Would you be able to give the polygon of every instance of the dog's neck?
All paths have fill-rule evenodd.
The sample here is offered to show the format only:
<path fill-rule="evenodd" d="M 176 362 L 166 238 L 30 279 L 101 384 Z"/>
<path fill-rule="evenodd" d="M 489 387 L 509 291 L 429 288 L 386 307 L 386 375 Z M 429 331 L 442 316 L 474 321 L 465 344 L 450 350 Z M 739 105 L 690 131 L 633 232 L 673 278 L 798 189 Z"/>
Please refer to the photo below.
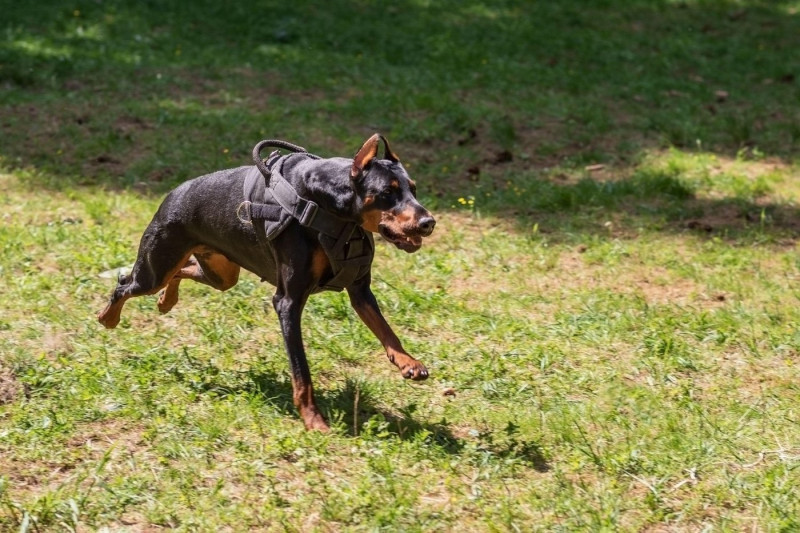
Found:
<path fill-rule="evenodd" d="M 341 158 L 321 159 L 317 160 L 296 158 L 292 157 L 287 160 L 284 166 L 282 174 L 292 185 L 300 196 L 316 203 L 323 209 L 341 218 L 355 222 L 362 223 L 358 214 L 360 206 L 350 176 L 350 169 L 352 165 L 352 160 Z"/>

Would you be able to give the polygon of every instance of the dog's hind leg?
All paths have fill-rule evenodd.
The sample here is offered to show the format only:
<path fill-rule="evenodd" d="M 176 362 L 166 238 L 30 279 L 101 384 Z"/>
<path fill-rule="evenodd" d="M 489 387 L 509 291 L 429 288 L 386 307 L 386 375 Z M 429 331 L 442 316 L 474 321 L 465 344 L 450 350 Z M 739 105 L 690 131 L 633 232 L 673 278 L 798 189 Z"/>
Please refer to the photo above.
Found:
<path fill-rule="evenodd" d="M 154 294 L 164 287 L 187 262 L 192 253 L 194 244 L 179 238 L 173 234 L 151 226 L 144 233 L 140 245 L 137 259 L 130 274 L 119 277 L 117 286 L 112 293 L 109 303 L 98 315 L 98 321 L 107 328 L 113 328 L 118 325 L 122 309 L 127 299 L 138 296 Z"/>
<path fill-rule="evenodd" d="M 208 285 L 221 291 L 227 290 L 237 283 L 240 270 L 240 266 L 228 259 L 223 255 L 210 248 L 202 246 L 193 250 L 193 255 L 189 257 L 185 264 L 170 280 L 160 295 L 158 301 L 159 312 L 166 313 L 177 303 L 180 282 L 184 279 L 190 279 Z"/>

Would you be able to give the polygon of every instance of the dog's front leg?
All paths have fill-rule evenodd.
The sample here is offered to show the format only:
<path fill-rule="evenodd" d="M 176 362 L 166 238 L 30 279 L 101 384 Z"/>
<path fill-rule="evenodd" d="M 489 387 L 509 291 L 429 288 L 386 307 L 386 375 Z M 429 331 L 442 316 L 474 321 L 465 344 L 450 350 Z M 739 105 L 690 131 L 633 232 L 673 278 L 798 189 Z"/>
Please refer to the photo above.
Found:
<path fill-rule="evenodd" d="M 307 295 L 293 296 L 281 288 L 279 283 L 279 288 L 273 299 L 273 305 L 278 315 L 282 331 L 285 347 L 289 357 L 293 389 L 293 400 L 300 413 L 306 428 L 327 432 L 330 428 L 315 404 L 311 377 L 302 338 L 301 325 L 302 312 L 307 299 Z"/>
<path fill-rule="evenodd" d="M 415 380 L 423 380 L 428 378 L 428 371 L 424 365 L 406 352 L 402 346 L 400 341 L 382 315 L 375 297 L 370 288 L 370 275 L 366 276 L 347 289 L 351 303 L 357 314 L 379 340 L 385 349 L 389 360 L 399 368 L 403 377 Z"/>

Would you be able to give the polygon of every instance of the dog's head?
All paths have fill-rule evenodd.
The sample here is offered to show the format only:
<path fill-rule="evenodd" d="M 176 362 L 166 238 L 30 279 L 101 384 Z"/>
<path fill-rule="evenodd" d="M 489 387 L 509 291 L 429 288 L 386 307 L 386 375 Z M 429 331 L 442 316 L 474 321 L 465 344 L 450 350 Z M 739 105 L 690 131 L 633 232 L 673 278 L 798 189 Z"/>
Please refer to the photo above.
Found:
<path fill-rule="evenodd" d="M 431 213 L 416 200 L 416 186 L 397 157 L 391 150 L 388 143 L 384 137 L 376 133 L 366 141 L 354 158 L 350 174 L 354 187 L 361 202 L 362 227 L 369 231 L 378 233 L 386 240 L 400 249 L 410 253 L 417 251 L 422 246 L 422 238 L 431 235 L 436 222 Z M 376 158 L 381 140 L 385 146 L 383 159 Z"/>

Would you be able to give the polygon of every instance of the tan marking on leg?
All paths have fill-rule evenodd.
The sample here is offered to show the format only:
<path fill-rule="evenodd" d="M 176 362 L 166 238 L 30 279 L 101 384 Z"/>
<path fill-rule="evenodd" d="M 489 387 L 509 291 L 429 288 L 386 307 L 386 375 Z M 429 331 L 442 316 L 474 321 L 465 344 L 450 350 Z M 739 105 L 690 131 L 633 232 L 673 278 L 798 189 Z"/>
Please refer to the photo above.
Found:
<path fill-rule="evenodd" d="M 157 302 L 157 306 L 160 313 L 164 314 L 170 311 L 178 301 L 180 278 L 177 276 L 170 280 L 164 290 L 160 294 Z"/>
<path fill-rule="evenodd" d="M 428 378 L 428 371 L 424 365 L 406 352 L 403 348 L 401 342 L 383 317 L 366 304 L 354 307 L 357 313 L 362 320 L 379 340 L 385 349 L 389 360 L 400 370 L 403 377 L 415 380 L 423 380 Z"/>
<path fill-rule="evenodd" d="M 311 270 L 312 278 L 318 281 L 324 277 L 326 271 L 330 269 L 330 262 L 327 254 L 320 246 L 314 250 L 312 257 Z"/>
<path fill-rule="evenodd" d="M 160 312 L 165 313 L 172 309 L 178 300 L 180 280 L 185 279 L 191 279 L 211 286 L 223 291 L 229 289 L 237 283 L 240 270 L 239 265 L 231 261 L 214 249 L 205 245 L 200 245 L 188 251 L 177 265 L 165 275 L 160 284 L 140 295 L 151 295 L 163 290 L 158 299 L 158 308 Z M 98 320 L 107 328 L 113 328 L 118 325 L 122 308 L 126 300 L 130 298 L 130 295 L 123 295 L 114 304 L 109 304 L 98 315 Z M 212 273 L 217 277 L 212 280 L 205 273 Z M 197 256 L 201 258 L 203 265 L 198 262 Z"/>
<path fill-rule="evenodd" d="M 190 256 L 184 265 L 173 277 L 167 284 L 163 291 L 160 293 L 158 301 L 158 309 L 162 314 L 170 311 L 178 301 L 180 280 L 188 278 L 193 279 L 197 274 L 199 267 L 194 257 Z"/>
<path fill-rule="evenodd" d="M 168 284 L 186 265 L 190 263 L 190 258 L 194 251 L 194 249 L 192 249 L 184 256 L 182 260 L 178 262 L 176 266 L 166 275 L 164 277 L 161 283 L 154 289 L 144 294 L 154 294 L 158 292 Z"/>
<path fill-rule="evenodd" d="M 98 321 L 107 328 L 111 329 L 117 326 L 120 320 L 121 311 L 126 300 L 133 296 L 130 295 L 122 295 L 116 302 L 108 304 L 98 315 Z M 167 273 L 159 284 L 149 291 L 142 293 L 141 296 L 154 294 L 158 292 L 168 284 L 176 274 L 187 262 L 192 253 L 191 249 L 176 265 L 172 270 Z"/>
<path fill-rule="evenodd" d="M 120 299 L 113 303 L 109 303 L 98 315 L 98 320 L 102 325 L 108 329 L 113 329 L 118 325 L 120 318 L 122 308 L 125 302 L 131 296 L 122 296 Z"/>
<path fill-rule="evenodd" d="M 293 379 L 293 401 L 298 410 L 307 430 L 317 430 L 323 432 L 327 432 L 331 429 L 319 411 L 315 403 L 313 396 L 313 388 L 310 383 L 305 385 Z"/>
<path fill-rule="evenodd" d="M 207 280 L 209 272 L 214 274 L 219 279 L 214 281 L 213 287 L 219 290 L 224 291 L 234 286 L 238 281 L 240 270 L 240 266 L 230 260 L 222 254 L 216 251 L 206 247 L 205 250 L 195 252 L 195 257 L 198 257 L 202 263 L 201 269 Z"/>
<path fill-rule="evenodd" d="M 166 313 L 177 303 L 180 281 L 184 279 L 190 279 L 194 281 L 209 285 L 219 290 L 223 291 L 232 287 L 237 283 L 240 270 L 239 265 L 228 260 L 225 256 L 206 246 L 199 246 L 192 250 L 193 255 L 188 258 L 185 264 L 173 277 L 167 284 L 160 296 L 158 302 L 159 312 Z M 209 274 L 214 274 L 214 279 L 210 278 Z M 202 260 L 202 266 L 198 260 Z"/>

